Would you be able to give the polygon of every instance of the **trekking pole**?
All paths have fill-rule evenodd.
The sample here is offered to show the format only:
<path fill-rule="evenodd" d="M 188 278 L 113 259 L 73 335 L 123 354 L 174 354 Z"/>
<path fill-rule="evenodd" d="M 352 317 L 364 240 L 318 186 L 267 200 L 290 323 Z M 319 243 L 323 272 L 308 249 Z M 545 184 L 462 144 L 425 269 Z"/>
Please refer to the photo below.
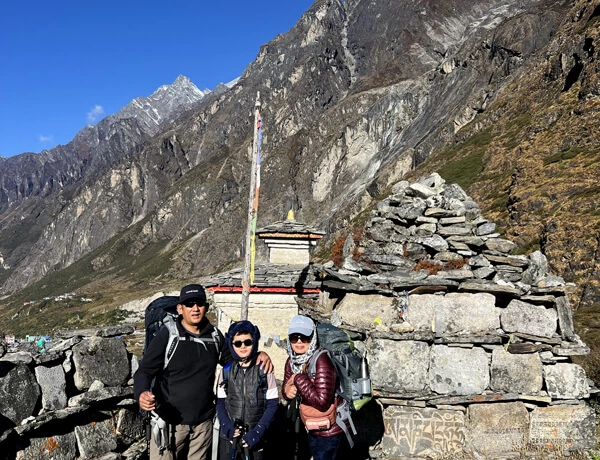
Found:
<path fill-rule="evenodd" d="M 290 403 L 292 406 L 292 419 L 294 422 L 295 443 L 294 452 L 294 460 L 299 460 L 299 439 L 300 427 L 299 404 L 299 396 L 297 395 Z"/>

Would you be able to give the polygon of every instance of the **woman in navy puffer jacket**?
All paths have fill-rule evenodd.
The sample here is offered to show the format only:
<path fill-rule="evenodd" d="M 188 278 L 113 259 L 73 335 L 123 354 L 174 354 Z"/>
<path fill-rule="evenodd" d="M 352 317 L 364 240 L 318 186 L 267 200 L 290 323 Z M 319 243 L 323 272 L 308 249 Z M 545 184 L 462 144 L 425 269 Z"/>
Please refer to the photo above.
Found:
<path fill-rule="evenodd" d="M 314 322 L 306 316 L 296 315 L 291 321 L 288 333 L 288 351 L 289 357 L 286 362 L 283 386 L 283 396 L 290 401 L 298 395 L 302 404 L 310 406 L 321 412 L 327 411 L 335 401 L 335 393 L 337 381 L 336 370 L 327 353 L 318 353 L 319 347 Z M 308 444 L 314 460 L 334 460 L 339 450 L 343 434 L 342 430 L 334 421 L 328 429 L 312 430 L 308 432 Z M 307 371 L 310 360 L 317 355 L 315 376 L 308 376 Z"/>

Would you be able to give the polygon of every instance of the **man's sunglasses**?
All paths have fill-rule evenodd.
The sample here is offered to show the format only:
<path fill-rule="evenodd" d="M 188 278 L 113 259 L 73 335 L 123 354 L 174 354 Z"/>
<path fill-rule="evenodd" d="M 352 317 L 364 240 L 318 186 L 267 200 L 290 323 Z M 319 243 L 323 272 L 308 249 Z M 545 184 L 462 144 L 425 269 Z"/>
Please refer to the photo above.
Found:
<path fill-rule="evenodd" d="M 242 341 L 240 340 L 232 342 L 232 343 L 235 348 L 239 348 L 243 346 L 242 345 L 249 347 L 249 346 L 253 345 L 253 340 L 249 339 L 247 339 Z"/>
<path fill-rule="evenodd" d="M 188 308 L 192 308 L 196 305 L 201 308 L 202 307 L 207 305 L 199 303 L 201 301 L 191 300 L 190 300 L 185 302 L 184 301 L 183 305 Z"/>
<path fill-rule="evenodd" d="M 302 334 L 293 334 L 289 335 L 289 339 L 291 343 L 295 343 L 299 340 L 304 343 L 307 343 L 311 341 L 311 336 L 306 336 Z"/>

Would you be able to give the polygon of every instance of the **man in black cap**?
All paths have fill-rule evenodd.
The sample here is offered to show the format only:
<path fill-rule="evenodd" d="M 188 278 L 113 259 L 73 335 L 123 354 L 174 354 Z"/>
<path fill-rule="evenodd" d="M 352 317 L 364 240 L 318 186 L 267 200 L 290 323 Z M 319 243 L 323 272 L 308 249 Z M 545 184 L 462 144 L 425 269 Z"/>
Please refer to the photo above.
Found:
<path fill-rule="evenodd" d="M 221 332 L 206 319 L 208 304 L 205 290 L 200 284 L 191 284 L 182 288 L 177 309 L 179 316 L 177 324 L 161 328 L 150 344 L 134 377 L 134 394 L 142 410 L 152 411 L 154 435 L 150 444 L 150 460 L 168 460 L 183 458 L 194 460 L 208 460 L 211 456 L 213 419 L 215 415 L 215 396 L 213 390 L 217 363 L 223 365 L 233 360 Z M 257 363 L 261 361 L 266 372 L 272 372 L 271 360 L 264 352 L 257 357 Z"/>

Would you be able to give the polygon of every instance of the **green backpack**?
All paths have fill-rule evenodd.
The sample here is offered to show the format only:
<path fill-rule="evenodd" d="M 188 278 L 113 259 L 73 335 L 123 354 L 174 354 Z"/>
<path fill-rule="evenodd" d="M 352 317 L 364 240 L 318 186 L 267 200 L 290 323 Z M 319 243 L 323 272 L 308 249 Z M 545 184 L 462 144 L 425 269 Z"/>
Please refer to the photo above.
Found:
<path fill-rule="evenodd" d="M 335 393 L 345 401 L 337 407 L 337 423 L 344 431 L 352 448 L 353 442 L 345 423 L 346 421 L 356 436 L 356 430 L 353 422 L 351 413 L 360 409 L 372 399 L 372 389 L 366 366 L 366 361 L 356 349 L 353 341 L 346 331 L 326 323 L 317 325 L 317 333 L 320 349 L 310 359 L 308 369 L 308 375 L 312 376 L 316 375 L 316 361 L 321 354 L 327 353 L 335 367 L 339 382 L 339 390 Z"/>

